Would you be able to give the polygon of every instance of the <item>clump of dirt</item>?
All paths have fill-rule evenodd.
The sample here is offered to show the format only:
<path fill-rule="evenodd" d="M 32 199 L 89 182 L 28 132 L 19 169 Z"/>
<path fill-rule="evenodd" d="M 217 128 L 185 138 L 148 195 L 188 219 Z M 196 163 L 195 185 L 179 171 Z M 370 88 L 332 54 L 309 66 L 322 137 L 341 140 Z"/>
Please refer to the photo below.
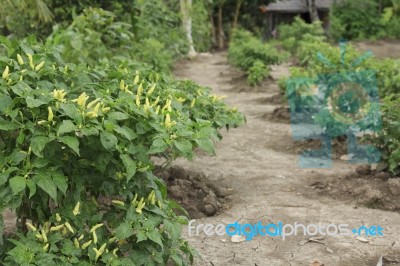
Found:
<path fill-rule="evenodd" d="M 361 165 L 356 168 L 356 171 L 344 177 L 333 177 L 323 180 L 314 180 L 310 186 L 317 191 L 319 195 L 328 195 L 336 199 L 350 201 L 360 206 L 365 206 L 370 208 L 374 208 L 392 211 L 400 211 L 400 177 L 379 169 L 374 169 L 369 165 Z"/>
<path fill-rule="evenodd" d="M 175 166 L 170 168 L 157 170 L 157 175 L 161 177 L 167 184 L 169 196 L 178 202 L 188 213 L 191 218 L 199 218 L 207 216 L 213 216 L 228 208 L 226 204 L 229 200 L 228 189 L 217 185 L 208 181 L 203 173 L 193 171 L 182 168 L 182 167 Z"/>
<path fill-rule="evenodd" d="M 272 113 L 268 113 L 263 115 L 262 118 L 268 120 L 282 122 L 286 123 L 290 123 L 290 119 L 291 117 L 289 107 L 284 106 L 280 106 L 280 107 L 275 108 L 273 112 Z"/>
<path fill-rule="evenodd" d="M 308 140 L 298 141 L 293 141 L 293 145 L 288 148 L 287 150 L 297 154 L 301 152 L 320 149 L 322 145 L 322 141 L 317 139 L 312 139 Z M 344 155 L 348 154 L 347 147 L 347 140 L 346 136 L 341 136 L 332 140 L 332 159 L 339 159 Z"/>
<path fill-rule="evenodd" d="M 284 94 L 282 93 L 277 93 L 272 96 L 260 98 L 255 100 L 256 103 L 263 104 L 277 105 L 281 105 L 283 101 Z"/>

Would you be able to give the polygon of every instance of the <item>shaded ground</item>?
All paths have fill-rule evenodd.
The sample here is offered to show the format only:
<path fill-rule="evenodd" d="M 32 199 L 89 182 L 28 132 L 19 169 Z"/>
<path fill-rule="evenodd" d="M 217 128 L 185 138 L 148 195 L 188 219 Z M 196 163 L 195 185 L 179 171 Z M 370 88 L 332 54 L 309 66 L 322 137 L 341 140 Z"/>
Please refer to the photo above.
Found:
<path fill-rule="evenodd" d="M 349 164 L 342 160 L 335 160 L 333 169 L 302 169 L 297 166 L 298 155 L 292 149 L 292 144 L 290 124 L 263 118 L 263 114 L 271 114 L 277 106 L 262 100 L 278 93 L 277 86 L 271 83 L 267 90 L 253 91 L 241 91 L 233 81 L 238 75 L 227 63 L 225 54 L 202 55 L 189 62 L 182 62 L 175 71 L 177 77 L 188 78 L 213 89 L 215 93 L 228 96 L 226 100 L 229 104 L 236 106 L 247 116 L 247 125 L 231 130 L 217 146 L 217 157 L 210 157 L 201 153 L 193 162 L 178 160 L 175 164 L 185 169 L 203 173 L 207 180 L 228 188 L 233 193 L 227 209 L 216 216 L 197 219 L 195 223 L 228 224 L 237 221 L 241 223 L 272 222 L 315 224 L 348 224 L 352 227 L 379 225 L 384 228 L 384 237 L 331 236 L 310 239 L 302 235 L 292 236 L 284 241 L 276 237 L 256 237 L 250 241 L 233 242 L 229 236 L 207 236 L 203 233 L 189 236 L 186 227 L 183 232 L 192 245 L 199 251 L 201 257 L 197 259 L 195 265 L 273 265 L 312 265 L 327 265 L 350 266 L 376 265 L 380 257 L 385 256 L 384 265 L 396 265 L 400 260 L 400 213 L 362 207 L 351 197 L 334 196 L 336 192 L 329 193 L 326 184 L 333 180 L 340 180 L 354 173 L 357 166 Z M 287 67 L 279 67 L 271 74 L 275 77 L 287 73 Z M 336 190 L 340 194 L 344 190 Z M 316 184 L 319 180 L 322 185 Z"/>

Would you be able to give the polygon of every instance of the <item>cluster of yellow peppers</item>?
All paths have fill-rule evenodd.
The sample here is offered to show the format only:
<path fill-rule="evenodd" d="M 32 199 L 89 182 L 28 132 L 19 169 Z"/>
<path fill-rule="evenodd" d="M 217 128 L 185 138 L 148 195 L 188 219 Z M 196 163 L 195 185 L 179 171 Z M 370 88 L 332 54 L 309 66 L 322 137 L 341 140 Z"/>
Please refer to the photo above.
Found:
<path fill-rule="evenodd" d="M 146 200 L 149 205 L 155 205 L 157 204 L 159 208 L 162 208 L 162 204 L 160 200 L 156 198 L 155 192 L 156 191 L 152 190 L 147 197 L 147 201 L 143 196 L 138 202 L 138 196 L 136 192 L 135 195 L 131 203 L 132 206 L 136 207 L 136 211 L 138 214 L 142 214 L 142 211 L 146 204 Z M 112 200 L 112 204 L 113 203 L 120 206 L 125 206 L 125 203 L 121 201 L 117 200 Z"/>
<path fill-rule="evenodd" d="M 34 232 L 38 232 L 35 236 L 36 238 L 44 243 L 44 245 L 42 248 L 44 252 L 47 252 L 49 248 L 48 237 L 47 233 L 52 232 L 61 231 L 64 236 L 70 231 L 73 235 L 75 232 L 70 223 L 66 221 L 66 222 L 56 226 L 50 226 L 50 222 L 47 222 L 43 225 L 41 230 L 39 230 L 31 223 L 27 221 L 26 225 L 30 230 Z M 83 250 L 89 247 L 92 243 L 97 244 L 98 240 L 96 230 L 103 226 L 103 222 L 95 225 L 90 229 L 89 233 L 92 234 L 92 239 L 85 242 L 81 245 L 80 242 L 85 238 L 83 234 L 74 239 L 74 246 Z M 104 252 L 108 253 L 110 251 L 106 248 L 107 244 L 103 242 L 103 244 L 99 249 L 93 248 L 94 253 L 95 251 L 95 260 L 97 261 L 100 256 L 104 254 Z M 76 216 L 80 214 L 80 202 L 78 202 L 73 210 L 73 215 Z M 61 223 L 62 219 L 59 213 L 56 213 L 56 222 Z M 115 257 L 118 257 L 116 253 L 119 250 L 116 247 L 112 252 Z M 108 240 L 110 244 L 116 241 L 116 236 Z"/>
<path fill-rule="evenodd" d="M 45 61 L 40 62 L 39 64 L 35 66 L 32 55 L 31 54 L 27 54 L 29 60 L 29 64 L 32 70 L 36 71 L 36 72 L 40 71 L 43 67 L 45 63 Z M 10 77 L 9 79 L 10 71 L 9 66 L 6 66 L 5 69 L 2 74 L 2 78 L 10 85 L 12 81 Z M 17 60 L 19 65 L 24 65 L 25 63 L 21 55 L 19 54 L 17 54 Z M 23 77 L 23 76 L 21 74 L 20 79 L 21 81 Z M 22 72 L 22 73 L 26 71 L 26 69 L 20 71 Z"/>

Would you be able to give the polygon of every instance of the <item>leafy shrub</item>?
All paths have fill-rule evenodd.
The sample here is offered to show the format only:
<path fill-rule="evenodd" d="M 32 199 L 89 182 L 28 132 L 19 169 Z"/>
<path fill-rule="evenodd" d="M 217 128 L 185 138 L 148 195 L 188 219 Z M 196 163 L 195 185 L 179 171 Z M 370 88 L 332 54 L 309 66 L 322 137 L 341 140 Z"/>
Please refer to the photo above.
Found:
<path fill-rule="evenodd" d="M 18 265 L 30 263 L 50 265 L 91 265 L 97 261 L 98 265 L 143 265 L 150 261 L 159 264 L 165 264 L 171 260 L 180 265 L 193 259 L 193 252 L 180 235 L 181 226 L 187 219 L 177 215 L 173 210 L 180 207 L 166 198 L 166 184 L 153 174 L 154 165 L 149 156 L 163 157 L 170 161 L 178 157 L 192 158 L 194 150 L 199 147 L 213 154 L 213 140 L 217 140 L 219 136 L 217 129 L 224 127 L 235 127 L 244 122 L 244 117 L 233 108 L 228 107 L 207 89 L 188 81 L 179 81 L 151 70 L 144 66 L 127 61 L 110 60 L 97 63 L 93 69 L 84 64 L 65 63 L 57 50 L 50 46 L 43 46 L 31 38 L 20 43 L 1 38 L 2 45 L 7 48 L 7 55 L 0 58 L 0 68 L 3 72 L 0 82 L 0 160 L 2 167 L 0 178 L 0 209 L 8 208 L 16 211 L 19 223 L 17 235 L 6 240 L 0 248 L 0 260 L 9 265 Z M 0 235 L 3 235 L 3 220 L 0 216 Z M 26 226 L 34 231 L 26 233 Z"/>
<path fill-rule="evenodd" d="M 287 54 L 279 51 L 274 47 L 262 42 L 247 32 L 242 30 L 235 30 L 228 52 L 228 58 L 231 63 L 245 71 L 249 70 L 257 60 L 261 61 L 263 64 L 267 65 L 278 64 L 282 62 L 288 58 Z"/>
<path fill-rule="evenodd" d="M 333 6 L 331 12 L 331 34 L 334 39 L 344 38 L 349 39 L 363 39 L 368 38 L 371 36 L 376 36 L 380 28 L 379 21 L 380 16 L 376 1 L 372 0 L 345 0 L 343 1 L 338 1 Z"/>
<path fill-rule="evenodd" d="M 262 61 L 258 60 L 256 60 L 251 68 L 249 69 L 248 74 L 247 80 L 250 86 L 254 86 L 258 85 L 267 77 L 269 73 L 268 69 Z"/>
<path fill-rule="evenodd" d="M 379 133 L 377 137 L 373 139 L 377 145 L 377 146 L 381 148 L 383 160 L 387 163 L 389 169 L 396 174 L 400 174 L 400 122 L 400 100 L 398 96 L 393 94 L 384 99 L 381 107 L 382 117 L 382 129 Z"/>
<path fill-rule="evenodd" d="M 48 39 L 48 44 L 53 45 L 58 45 L 62 51 L 62 57 L 69 62 L 80 63 L 87 63 L 93 67 L 101 59 L 109 58 L 116 54 L 119 56 L 129 56 L 129 47 L 134 41 L 133 34 L 130 30 L 131 25 L 121 22 L 115 21 L 116 17 L 113 13 L 100 9 L 90 8 L 84 10 L 82 14 L 76 17 L 70 26 L 65 29 L 56 26 L 53 33 Z"/>
<path fill-rule="evenodd" d="M 291 53 L 291 54 L 296 55 L 298 47 L 299 47 L 301 42 L 319 42 L 325 40 L 324 33 L 323 29 L 320 22 L 316 22 L 312 24 L 308 24 L 299 17 L 296 17 L 291 24 L 283 24 L 278 27 L 278 38 L 281 42 L 282 47 Z"/>

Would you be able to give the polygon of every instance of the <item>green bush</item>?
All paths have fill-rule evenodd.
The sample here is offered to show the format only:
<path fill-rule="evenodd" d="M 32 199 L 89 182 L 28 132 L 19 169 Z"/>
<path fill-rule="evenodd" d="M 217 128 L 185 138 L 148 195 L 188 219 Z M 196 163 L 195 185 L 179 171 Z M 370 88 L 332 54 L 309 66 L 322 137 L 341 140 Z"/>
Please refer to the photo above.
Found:
<path fill-rule="evenodd" d="M 384 99 L 381 107 L 382 117 L 382 128 L 379 133 L 377 138 L 373 139 L 377 146 L 381 148 L 383 160 L 387 163 L 388 169 L 396 174 L 400 173 L 400 109 L 400 98 L 396 94 L 392 94 Z"/>
<path fill-rule="evenodd" d="M 269 75 L 269 71 L 268 69 L 262 61 L 258 60 L 256 60 L 253 65 L 250 69 L 249 68 L 247 80 L 249 85 L 252 86 L 260 85 L 263 80 Z"/>
<path fill-rule="evenodd" d="M 301 42 L 320 42 L 325 41 L 324 31 L 322 27 L 320 22 L 316 22 L 312 24 L 307 23 L 299 17 L 296 17 L 291 24 L 283 24 L 278 27 L 278 38 L 281 42 L 282 47 L 288 51 L 293 55 L 297 55 L 297 49 L 301 46 Z"/>
<path fill-rule="evenodd" d="M 234 32 L 229 48 L 228 53 L 228 58 L 231 63 L 245 71 L 249 70 L 257 60 L 262 62 L 263 64 L 268 65 L 279 64 L 286 60 L 289 56 L 284 52 L 280 52 L 274 47 L 262 42 L 253 36 L 251 33 L 239 29 Z"/>
<path fill-rule="evenodd" d="M 379 16 L 380 18 L 377 1 L 372 0 L 346 0 L 342 1 L 338 1 L 332 7 L 330 16 L 331 24 L 330 34 L 336 40 L 341 38 L 352 39 L 364 39 L 376 36 L 380 28 Z"/>
<path fill-rule="evenodd" d="M 210 153 L 214 152 L 213 140 L 218 140 L 219 135 L 217 129 L 224 127 L 234 127 L 244 122 L 244 117 L 233 108 L 228 107 L 207 89 L 188 81 L 178 81 L 167 75 L 160 74 L 144 66 L 127 61 L 110 60 L 99 62 L 93 67 L 82 64 L 65 63 L 55 47 L 41 45 L 32 38 L 20 43 L 1 37 L 1 45 L 6 48 L 6 55 L 0 58 L 0 68 L 3 74 L 0 80 L 0 160 L 2 167 L 0 177 L 0 212 L 6 208 L 16 211 L 19 221 L 16 235 L 1 242 L 0 259 L 4 265 L 94 265 L 142 265 L 152 262 L 156 264 L 166 264 L 171 261 L 178 265 L 186 264 L 193 260 L 193 252 L 185 241 L 180 236 L 181 226 L 187 218 L 176 215 L 174 210 L 180 206 L 167 199 L 165 183 L 153 174 L 154 165 L 150 156 L 164 157 L 168 162 L 178 157 L 193 158 L 195 148 L 199 147 Z M 3 236 L 3 219 L 0 215 L 0 235 Z"/>
<path fill-rule="evenodd" d="M 65 29 L 55 26 L 53 34 L 47 39 L 47 44 L 60 46 L 62 53 L 62 57 L 69 62 L 78 63 L 87 63 L 92 66 L 103 59 L 110 58 L 115 55 L 129 57 L 130 47 L 134 42 L 133 34 L 130 25 L 122 22 L 117 22 L 114 14 L 110 12 L 94 8 L 84 9 L 82 14 L 76 17 L 72 23 Z"/>

